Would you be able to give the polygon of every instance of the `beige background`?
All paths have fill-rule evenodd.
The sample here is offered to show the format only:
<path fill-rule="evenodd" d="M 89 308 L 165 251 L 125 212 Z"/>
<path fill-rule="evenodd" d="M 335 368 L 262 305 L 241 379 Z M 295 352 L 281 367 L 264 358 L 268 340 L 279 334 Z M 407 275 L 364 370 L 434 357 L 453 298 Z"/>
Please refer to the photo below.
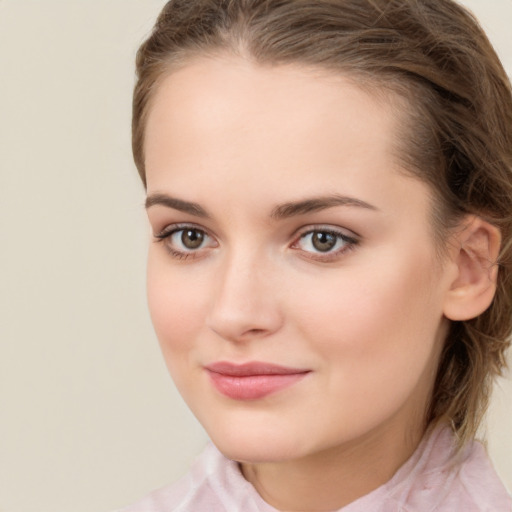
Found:
<path fill-rule="evenodd" d="M 147 314 L 144 286 L 145 248 L 147 233 L 142 205 L 143 191 L 131 160 L 129 138 L 130 108 L 134 53 L 164 2 L 157 0 L 0 0 L 0 493 L 0 512 L 100 512 L 114 509 L 179 476 L 205 442 L 205 435 L 179 398 L 167 376 Z M 511 490 L 512 484 L 512 385 L 510 379 L 503 381 L 495 396 L 489 422 L 489 445 L 495 465 Z M 512 73 L 512 0 L 467 0 L 487 29 L 508 70 Z"/>

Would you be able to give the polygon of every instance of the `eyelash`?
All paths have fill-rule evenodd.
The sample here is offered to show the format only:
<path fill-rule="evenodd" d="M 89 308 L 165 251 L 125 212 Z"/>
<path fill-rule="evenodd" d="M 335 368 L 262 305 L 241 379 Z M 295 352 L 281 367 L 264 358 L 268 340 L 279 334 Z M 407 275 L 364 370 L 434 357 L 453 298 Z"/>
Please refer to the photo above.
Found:
<path fill-rule="evenodd" d="M 178 250 L 173 248 L 170 243 L 165 243 L 175 234 L 186 231 L 193 231 L 201 234 L 206 237 L 214 239 L 205 230 L 190 224 L 184 225 L 172 225 L 165 228 L 159 233 L 154 235 L 157 243 L 163 243 L 166 249 L 172 257 L 178 260 L 194 259 L 200 256 L 201 247 L 196 250 L 192 249 L 186 250 Z"/>
<path fill-rule="evenodd" d="M 299 243 L 307 237 L 316 233 L 334 236 L 336 240 L 334 247 L 342 240 L 343 246 L 334 251 L 329 250 L 324 252 L 320 251 L 316 252 L 303 250 L 304 257 L 310 259 L 321 262 L 330 262 L 338 259 L 341 255 L 354 249 L 359 243 L 359 239 L 329 226 L 313 226 L 302 232 L 296 237 L 294 242 L 289 247 L 295 250 L 300 250 Z M 179 250 L 172 247 L 170 243 L 165 243 L 174 235 L 187 230 L 197 232 L 207 239 L 215 239 L 203 229 L 191 224 L 185 225 L 172 225 L 165 228 L 159 233 L 155 234 L 155 242 L 164 244 L 165 248 L 174 259 L 181 260 L 194 259 L 200 257 L 203 247 L 198 247 L 197 249 Z"/>
<path fill-rule="evenodd" d="M 320 251 L 316 252 L 303 250 L 306 258 L 321 262 L 330 262 L 336 260 L 344 254 L 354 249 L 359 242 L 359 239 L 354 236 L 350 236 L 339 230 L 334 229 L 329 226 L 314 226 L 302 232 L 291 246 L 292 249 L 301 250 L 298 246 L 301 240 L 316 233 L 319 234 L 330 235 L 336 238 L 335 247 L 342 241 L 344 246 L 333 251 L 329 250 L 324 252 Z"/>

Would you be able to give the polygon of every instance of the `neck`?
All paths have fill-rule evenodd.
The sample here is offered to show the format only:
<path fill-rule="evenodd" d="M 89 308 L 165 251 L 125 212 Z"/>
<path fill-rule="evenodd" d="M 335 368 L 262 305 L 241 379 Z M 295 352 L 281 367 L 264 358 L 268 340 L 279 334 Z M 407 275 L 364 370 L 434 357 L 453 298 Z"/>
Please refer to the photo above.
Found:
<path fill-rule="evenodd" d="M 421 427 L 397 430 L 396 425 L 387 425 L 371 432 L 356 440 L 299 459 L 273 463 L 242 464 L 241 468 L 245 478 L 252 483 L 262 498 L 276 509 L 283 511 L 319 512 L 336 510 L 369 493 L 387 482 L 414 452 L 422 438 L 424 431 Z"/>

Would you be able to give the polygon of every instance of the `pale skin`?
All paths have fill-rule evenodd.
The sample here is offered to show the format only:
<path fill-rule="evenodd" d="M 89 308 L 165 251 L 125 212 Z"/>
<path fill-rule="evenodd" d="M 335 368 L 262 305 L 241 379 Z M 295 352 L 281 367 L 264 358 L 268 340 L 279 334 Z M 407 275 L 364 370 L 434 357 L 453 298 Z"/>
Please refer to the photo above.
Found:
<path fill-rule="evenodd" d="M 393 150 L 399 123 L 396 105 L 366 93 L 345 77 L 291 66 L 263 68 L 239 57 L 223 56 L 216 58 L 197 58 L 170 74 L 158 89 L 147 123 L 145 145 L 148 202 L 147 207 L 152 233 L 148 264 L 148 292 L 150 311 L 166 362 L 179 390 L 218 448 L 228 457 L 240 462 L 242 472 L 265 500 L 279 510 L 326 511 L 342 507 L 386 482 L 415 450 L 425 431 L 424 418 L 449 320 L 471 318 L 488 307 L 494 293 L 495 269 L 482 270 L 481 261 L 492 261 L 499 247 L 499 231 L 476 217 L 467 218 L 448 243 L 446 256 L 440 261 L 435 245 L 430 213 L 432 201 L 429 186 L 405 174 Z M 212 385 L 204 366 L 216 361 L 244 362 L 260 361 L 307 370 L 307 376 L 291 386 L 258 400 L 236 400 L 222 395 Z M 332 247 L 312 243 L 315 235 L 332 242 Z"/>

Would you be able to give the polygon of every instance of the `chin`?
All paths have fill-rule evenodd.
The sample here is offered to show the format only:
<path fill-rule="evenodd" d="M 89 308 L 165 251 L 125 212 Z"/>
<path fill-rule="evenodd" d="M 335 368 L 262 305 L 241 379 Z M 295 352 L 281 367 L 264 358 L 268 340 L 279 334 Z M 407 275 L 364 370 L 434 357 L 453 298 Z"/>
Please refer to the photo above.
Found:
<path fill-rule="evenodd" d="M 213 428 L 206 425 L 207 432 L 215 446 L 228 458 L 240 462 L 251 463 L 282 462 L 303 457 L 313 448 L 308 441 L 292 434 L 293 430 L 267 422 L 263 425 L 255 423 L 251 425 L 240 425 L 236 426 L 232 424 L 224 427 L 217 425 Z"/>
<path fill-rule="evenodd" d="M 212 437 L 213 442 L 222 454 L 223 453 L 229 459 L 244 463 L 262 463 L 283 462 L 298 458 L 302 455 L 298 449 L 289 443 L 285 443 L 280 440 L 270 439 L 263 439 L 241 438 L 236 440 L 217 439 Z"/>

